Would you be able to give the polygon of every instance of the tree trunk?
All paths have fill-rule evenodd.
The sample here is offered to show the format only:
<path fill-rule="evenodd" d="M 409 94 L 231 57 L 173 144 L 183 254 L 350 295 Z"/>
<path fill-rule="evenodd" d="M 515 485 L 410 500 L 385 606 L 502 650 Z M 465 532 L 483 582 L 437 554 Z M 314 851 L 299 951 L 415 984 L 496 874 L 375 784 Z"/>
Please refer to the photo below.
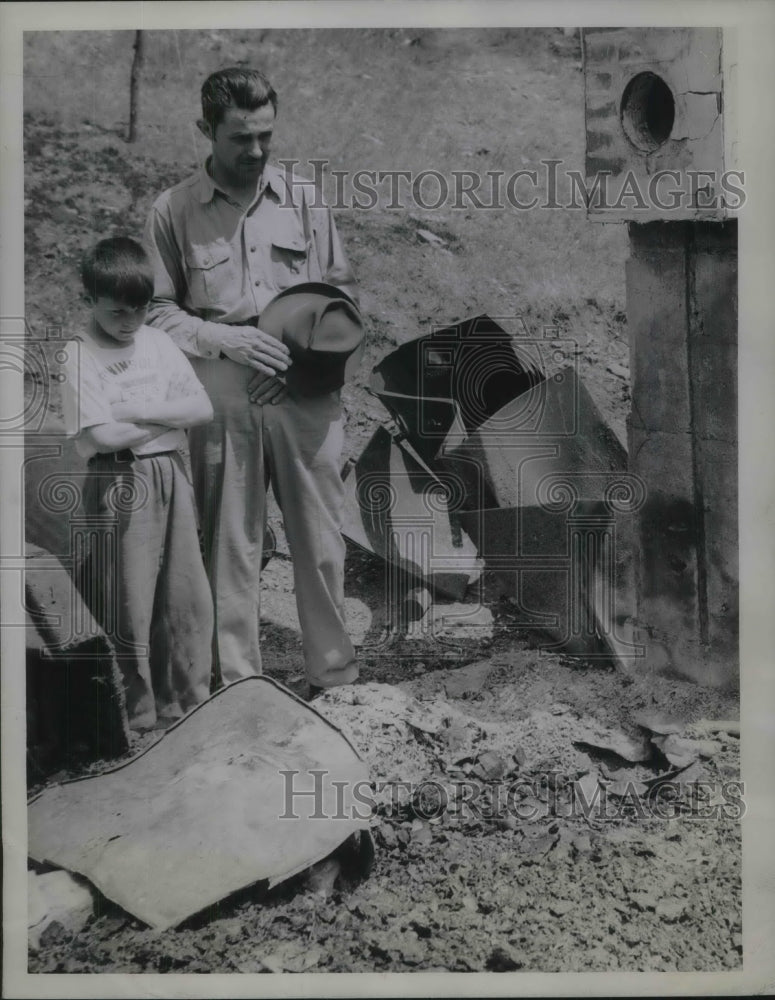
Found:
<path fill-rule="evenodd" d="M 141 29 L 135 32 L 134 53 L 131 70 L 130 89 L 130 101 L 129 124 L 127 142 L 134 142 L 136 137 L 138 102 L 138 90 L 139 78 L 142 67 L 144 55 L 144 33 Z"/>

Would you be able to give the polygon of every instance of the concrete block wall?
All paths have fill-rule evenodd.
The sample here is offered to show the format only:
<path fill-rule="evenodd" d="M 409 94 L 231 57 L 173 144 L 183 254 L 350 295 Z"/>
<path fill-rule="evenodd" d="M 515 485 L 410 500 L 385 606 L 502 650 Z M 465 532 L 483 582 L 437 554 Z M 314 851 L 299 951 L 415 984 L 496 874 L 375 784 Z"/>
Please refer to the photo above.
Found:
<path fill-rule="evenodd" d="M 648 666 L 705 683 L 730 687 L 738 685 L 737 372 L 737 226 L 734 214 L 742 202 L 729 192 L 730 171 L 736 171 L 736 40 L 733 32 L 715 27 L 689 28 L 593 28 L 582 32 L 585 93 L 587 190 L 591 195 L 605 177 L 609 197 L 589 200 L 588 217 L 594 221 L 629 222 L 630 257 L 626 265 L 627 306 L 632 376 L 628 468 L 643 480 L 647 499 L 637 514 L 635 553 L 637 609 Z M 674 200 L 653 182 L 670 171 L 671 187 L 681 194 Z M 615 196 L 625 189 L 639 192 L 645 201 Z M 733 175 L 732 185 L 740 191 L 744 178 Z"/>
<path fill-rule="evenodd" d="M 724 219 L 739 205 L 737 196 L 729 191 L 722 180 L 724 173 L 735 168 L 735 143 L 736 60 L 734 36 L 715 27 L 703 28 L 606 28 L 585 30 L 582 35 L 585 89 L 586 147 L 586 173 L 589 192 L 596 181 L 608 174 L 609 204 L 589 203 L 589 218 L 606 221 L 676 219 Z M 627 175 L 644 195 L 645 205 L 631 198 L 613 205 Z M 648 195 L 650 181 L 661 171 L 679 171 L 680 181 L 666 179 L 654 198 Z M 677 206 L 669 192 L 679 183 L 685 191 Z M 692 179 L 690 171 L 704 172 Z"/>
<path fill-rule="evenodd" d="M 732 687 L 738 684 L 737 382 L 737 223 L 732 219 L 724 224 L 662 223 L 630 224 L 630 257 L 626 267 L 628 324 L 631 350 L 632 406 L 629 422 L 629 468 L 647 483 L 647 500 L 638 515 L 637 575 L 638 617 L 647 632 L 644 637 L 649 665 L 713 685 Z"/>

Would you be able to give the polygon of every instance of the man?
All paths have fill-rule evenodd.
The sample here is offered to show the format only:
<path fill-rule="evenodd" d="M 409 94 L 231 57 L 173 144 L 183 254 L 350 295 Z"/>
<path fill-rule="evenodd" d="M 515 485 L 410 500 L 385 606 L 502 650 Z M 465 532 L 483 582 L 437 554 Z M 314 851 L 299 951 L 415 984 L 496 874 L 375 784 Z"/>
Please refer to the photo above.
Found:
<path fill-rule="evenodd" d="M 255 69 L 229 68 L 210 75 L 202 87 L 202 119 L 196 124 L 211 143 L 212 153 L 196 174 L 166 191 L 154 203 L 146 227 L 146 242 L 155 269 L 155 292 L 147 322 L 166 331 L 186 353 L 212 401 L 215 417 L 208 426 L 193 429 L 189 437 L 194 483 L 205 541 L 205 560 L 215 599 L 215 672 L 225 683 L 262 671 L 259 647 L 259 578 L 266 514 L 266 489 L 270 480 L 282 512 L 293 563 L 296 595 L 310 691 L 356 680 L 357 668 L 343 613 L 344 543 L 339 530 L 343 488 L 339 472 L 344 430 L 339 391 L 295 399 L 282 378 L 291 361 L 286 345 L 257 327 L 257 317 L 279 291 L 306 281 L 325 281 L 356 297 L 355 280 L 340 243 L 330 210 L 314 205 L 314 191 L 268 161 L 278 99 L 269 82 Z"/>

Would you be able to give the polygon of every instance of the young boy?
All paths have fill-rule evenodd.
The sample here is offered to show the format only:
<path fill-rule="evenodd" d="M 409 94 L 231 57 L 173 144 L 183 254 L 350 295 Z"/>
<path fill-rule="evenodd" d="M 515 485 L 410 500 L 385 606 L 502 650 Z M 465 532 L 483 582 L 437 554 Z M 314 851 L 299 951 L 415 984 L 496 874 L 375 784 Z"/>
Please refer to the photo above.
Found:
<path fill-rule="evenodd" d="M 83 336 L 68 343 L 64 390 L 65 429 L 89 464 L 83 499 L 86 515 L 103 519 L 98 550 L 93 547 L 84 578 L 87 601 L 113 643 L 124 678 L 130 727 L 137 730 L 164 727 L 209 695 L 213 614 L 211 592 L 200 554 L 192 486 L 181 452 L 186 446 L 185 428 L 212 420 L 212 404 L 185 357 L 165 332 L 143 325 L 153 292 L 153 272 L 142 246 L 127 237 L 101 240 L 83 259 L 82 278 L 92 315 Z"/>

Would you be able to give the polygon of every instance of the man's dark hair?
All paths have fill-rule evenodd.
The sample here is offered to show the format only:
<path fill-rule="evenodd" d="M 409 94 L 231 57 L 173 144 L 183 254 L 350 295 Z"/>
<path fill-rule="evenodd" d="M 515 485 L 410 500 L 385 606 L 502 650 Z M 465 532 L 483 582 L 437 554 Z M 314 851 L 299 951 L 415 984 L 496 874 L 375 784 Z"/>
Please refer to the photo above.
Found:
<path fill-rule="evenodd" d="M 243 110 L 253 111 L 268 104 L 277 112 L 277 95 L 268 80 L 258 70 L 238 67 L 230 67 L 215 72 L 206 79 L 201 89 L 202 112 L 203 118 L 214 131 L 224 118 L 226 110 L 230 107 L 236 107 Z"/>
<path fill-rule="evenodd" d="M 153 296 L 154 286 L 154 276 L 152 266 L 144 249 L 139 243 L 129 237 L 112 237 L 100 241 L 84 255 L 81 268 L 81 276 L 86 293 L 95 301 L 100 296 L 107 296 L 134 308 L 147 305 Z"/>

